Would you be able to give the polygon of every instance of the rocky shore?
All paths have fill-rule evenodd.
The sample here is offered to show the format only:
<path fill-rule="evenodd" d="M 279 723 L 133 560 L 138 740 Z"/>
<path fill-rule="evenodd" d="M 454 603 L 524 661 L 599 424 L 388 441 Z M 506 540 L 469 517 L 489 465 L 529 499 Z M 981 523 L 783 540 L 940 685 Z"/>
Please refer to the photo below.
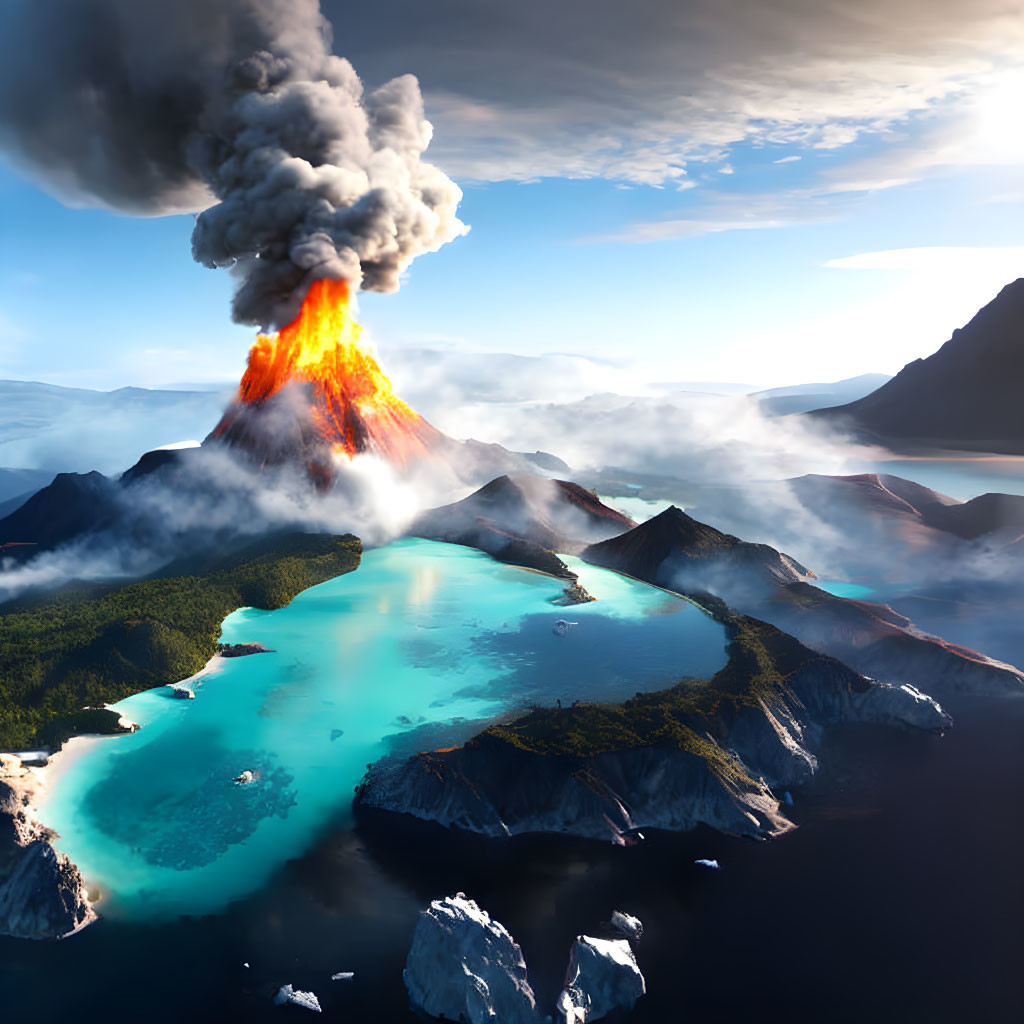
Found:
<path fill-rule="evenodd" d="M 52 843 L 55 834 L 34 818 L 33 807 L 40 795 L 41 784 L 34 772 L 24 767 L 18 757 L 0 753 L 0 935 L 33 939 L 59 939 L 75 933 L 96 919 L 80 871 L 64 854 L 55 850 Z"/>
<path fill-rule="evenodd" d="M 566 709 L 538 709 L 509 724 L 489 728 L 460 747 L 419 754 L 402 763 L 372 767 L 357 794 L 357 804 L 403 813 L 490 836 L 549 831 L 629 844 L 640 827 L 683 831 L 704 824 L 729 833 L 765 838 L 791 829 L 777 794 L 806 780 L 818 769 L 817 753 L 825 728 L 843 722 L 871 722 L 941 732 L 953 723 L 937 703 L 912 687 L 875 682 L 812 650 L 768 624 L 733 614 L 726 619 L 731 638 L 729 663 L 709 682 L 687 680 L 666 691 L 639 695 L 621 705 L 577 704 Z"/>

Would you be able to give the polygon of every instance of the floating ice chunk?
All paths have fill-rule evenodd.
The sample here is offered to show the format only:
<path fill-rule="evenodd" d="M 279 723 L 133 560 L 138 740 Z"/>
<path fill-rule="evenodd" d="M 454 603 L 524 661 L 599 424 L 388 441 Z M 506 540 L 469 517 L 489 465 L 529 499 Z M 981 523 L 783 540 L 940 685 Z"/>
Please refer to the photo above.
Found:
<path fill-rule="evenodd" d="M 274 999 L 275 1005 L 293 1004 L 319 1013 L 322 1012 L 317 996 L 313 993 L 297 990 L 289 983 L 280 988 Z"/>
<path fill-rule="evenodd" d="M 354 972 L 340 972 L 332 975 L 331 977 L 331 981 L 350 980 L 354 978 Z"/>
<path fill-rule="evenodd" d="M 720 870 L 721 866 L 717 859 L 697 859 L 694 863 L 699 866 L 701 866 L 716 870 Z"/>
<path fill-rule="evenodd" d="M 571 950 L 564 988 L 557 1001 L 557 1009 L 568 1024 L 586 1024 L 604 1017 L 615 1010 L 632 1008 L 637 1000 L 645 994 L 645 983 L 627 939 L 606 940 L 582 935 L 577 937 Z"/>
<path fill-rule="evenodd" d="M 503 1024 L 536 1024 L 538 1019 L 534 994 L 529 982 L 521 949 L 506 929 L 463 893 L 434 901 L 419 917 L 403 976 L 413 1006 L 431 1016 L 477 1024 L 487 1021 Z"/>

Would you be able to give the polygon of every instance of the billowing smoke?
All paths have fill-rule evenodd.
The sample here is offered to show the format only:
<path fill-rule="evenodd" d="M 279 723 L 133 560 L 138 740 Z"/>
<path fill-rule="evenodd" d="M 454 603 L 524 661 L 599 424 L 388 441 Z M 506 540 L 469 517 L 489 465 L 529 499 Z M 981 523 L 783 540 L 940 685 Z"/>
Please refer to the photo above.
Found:
<path fill-rule="evenodd" d="M 66 201 L 102 205 L 133 214 L 154 215 L 199 210 L 192 241 L 194 259 L 210 267 L 232 267 L 241 278 L 232 309 L 238 322 L 270 326 L 291 320 L 310 281 L 320 277 L 346 278 L 356 286 L 379 291 L 397 290 L 400 272 L 417 255 L 435 249 L 467 230 L 455 215 L 462 191 L 442 172 L 421 158 L 431 136 L 416 78 L 404 75 L 366 93 L 350 62 L 331 53 L 331 31 L 317 0 L 177 0 L 169 4 L 132 0 L 11 0 L 0 14 L 0 143 Z"/>

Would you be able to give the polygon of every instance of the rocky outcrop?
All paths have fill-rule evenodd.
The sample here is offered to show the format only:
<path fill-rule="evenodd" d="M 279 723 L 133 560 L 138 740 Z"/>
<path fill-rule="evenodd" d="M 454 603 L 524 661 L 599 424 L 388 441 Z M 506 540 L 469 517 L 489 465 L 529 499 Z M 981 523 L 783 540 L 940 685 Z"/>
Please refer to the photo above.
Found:
<path fill-rule="evenodd" d="M 96 916 L 89 903 L 81 874 L 64 853 L 57 852 L 52 845 L 53 834 L 31 816 L 30 805 L 38 785 L 32 773 L 22 767 L 19 758 L 0 754 L 0 935 L 34 939 L 58 939 L 74 933 L 93 921 Z"/>
<path fill-rule="evenodd" d="M 584 1024 L 601 1019 L 616 1010 L 630 1010 L 646 991 L 645 982 L 628 941 L 624 939 L 603 939 L 582 935 L 577 937 L 571 949 L 564 989 L 558 998 L 557 1009 L 566 1024 Z"/>
<path fill-rule="evenodd" d="M 247 642 L 245 643 L 229 644 L 219 643 L 217 646 L 217 652 L 221 657 L 230 658 L 240 657 L 263 653 L 274 653 L 262 643 L 256 642 Z"/>
<path fill-rule="evenodd" d="M 591 602 L 596 599 L 580 584 L 577 582 L 571 584 L 564 589 L 562 594 L 552 600 L 552 603 L 561 606 L 571 606 Z"/>
<path fill-rule="evenodd" d="M 403 762 L 372 767 L 357 794 L 357 802 L 492 836 L 534 832 L 564 833 L 628 844 L 638 828 L 653 827 L 681 831 L 703 824 L 730 833 L 759 837 L 779 834 L 792 827 L 774 793 L 806 781 L 818 768 L 816 755 L 825 727 L 842 722 L 869 721 L 941 732 L 952 723 L 935 701 L 911 688 L 873 682 L 830 658 L 822 656 L 765 623 L 742 616 L 731 617 L 730 662 L 708 683 L 683 683 L 666 691 L 639 695 L 621 705 L 578 704 L 566 709 L 538 709 L 511 723 L 489 728 L 460 747 L 419 754 Z"/>
<path fill-rule="evenodd" d="M 503 1024 L 539 1024 L 534 994 L 528 981 L 522 951 L 507 930 L 464 894 L 433 901 L 421 915 L 416 928 L 403 977 L 413 1006 L 430 1016 L 472 1024 L 499 1021 Z"/>

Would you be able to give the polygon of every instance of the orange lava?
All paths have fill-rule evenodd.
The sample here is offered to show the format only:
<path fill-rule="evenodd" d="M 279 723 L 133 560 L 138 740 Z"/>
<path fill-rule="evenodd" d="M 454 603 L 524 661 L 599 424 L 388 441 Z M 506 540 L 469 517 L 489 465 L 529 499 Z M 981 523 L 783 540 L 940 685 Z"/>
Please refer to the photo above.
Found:
<path fill-rule="evenodd" d="M 227 412 L 213 433 L 216 438 L 230 432 L 239 407 L 258 405 L 275 396 L 288 382 L 306 383 L 313 429 L 337 453 L 351 457 L 360 452 L 374 452 L 404 466 L 415 457 L 426 454 L 438 435 L 434 428 L 394 394 L 392 386 L 369 351 L 360 344 L 361 328 L 350 315 L 350 291 L 344 280 L 319 279 L 310 286 L 296 319 L 271 336 L 260 334 L 250 350 L 247 369 L 241 381 L 234 409 Z"/>

